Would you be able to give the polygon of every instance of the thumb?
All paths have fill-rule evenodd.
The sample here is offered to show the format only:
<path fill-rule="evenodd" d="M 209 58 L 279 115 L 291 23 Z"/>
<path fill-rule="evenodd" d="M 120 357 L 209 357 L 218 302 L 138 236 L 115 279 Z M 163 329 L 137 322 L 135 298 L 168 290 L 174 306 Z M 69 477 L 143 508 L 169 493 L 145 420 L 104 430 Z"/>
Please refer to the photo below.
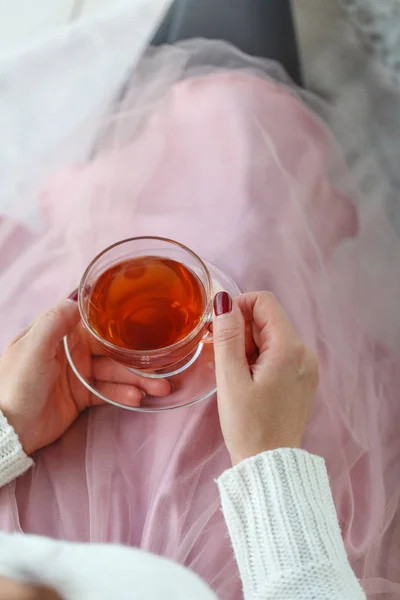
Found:
<path fill-rule="evenodd" d="M 34 324 L 29 334 L 33 340 L 36 351 L 40 352 L 40 356 L 42 360 L 52 360 L 58 347 L 64 336 L 71 332 L 81 319 L 77 302 L 71 299 L 65 299 L 54 306 L 39 317 Z"/>
<path fill-rule="evenodd" d="M 227 292 L 221 292 L 215 295 L 214 302 L 213 341 L 216 366 L 217 379 L 217 383 L 228 380 L 237 381 L 238 375 L 242 376 L 244 372 L 250 378 L 245 346 L 245 322 L 239 306 L 235 303 Z"/>

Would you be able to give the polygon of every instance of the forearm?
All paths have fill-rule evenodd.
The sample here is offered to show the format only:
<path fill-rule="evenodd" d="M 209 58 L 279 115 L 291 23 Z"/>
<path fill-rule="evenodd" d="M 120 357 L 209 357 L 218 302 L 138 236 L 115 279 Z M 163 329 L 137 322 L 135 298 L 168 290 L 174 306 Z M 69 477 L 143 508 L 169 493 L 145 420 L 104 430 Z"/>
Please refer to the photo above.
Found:
<path fill-rule="evenodd" d="M 323 459 L 311 455 L 303 451 L 286 449 L 264 453 L 243 462 L 236 467 L 225 472 L 218 481 L 224 513 L 243 583 L 246 600 L 255 599 L 270 600 L 304 600 L 316 597 L 320 600 L 364 600 L 365 596 L 349 564 L 344 546 L 330 489 L 328 477 Z"/>
<path fill-rule="evenodd" d="M 12 427 L 8 423 L 5 417 L 0 410 L 0 488 L 15 479 L 29 469 L 33 465 L 33 461 L 25 454 L 17 435 Z"/>

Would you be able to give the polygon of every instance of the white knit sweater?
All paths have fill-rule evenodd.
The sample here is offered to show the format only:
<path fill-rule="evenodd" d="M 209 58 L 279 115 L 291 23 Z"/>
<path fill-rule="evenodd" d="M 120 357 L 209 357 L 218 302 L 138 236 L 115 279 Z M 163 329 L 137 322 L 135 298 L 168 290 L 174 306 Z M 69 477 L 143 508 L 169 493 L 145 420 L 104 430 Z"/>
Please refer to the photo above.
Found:
<path fill-rule="evenodd" d="M 224 515 L 241 575 L 245 600 L 365 600 L 365 596 L 348 562 L 335 511 L 324 461 L 301 450 L 283 449 L 262 453 L 225 472 L 218 481 Z M 0 574 L 20 579 L 35 579 L 51 585 L 67 600 L 100 600 L 108 598 L 151 600 L 216 600 L 215 596 L 199 578 L 185 569 L 168 561 L 137 550 L 117 546 L 73 544 L 31 536 L 0 534 Z M 32 460 L 25 455 L 14 431 L 0 412 L 0 486 L 6 484 L 32 466 Z"/>

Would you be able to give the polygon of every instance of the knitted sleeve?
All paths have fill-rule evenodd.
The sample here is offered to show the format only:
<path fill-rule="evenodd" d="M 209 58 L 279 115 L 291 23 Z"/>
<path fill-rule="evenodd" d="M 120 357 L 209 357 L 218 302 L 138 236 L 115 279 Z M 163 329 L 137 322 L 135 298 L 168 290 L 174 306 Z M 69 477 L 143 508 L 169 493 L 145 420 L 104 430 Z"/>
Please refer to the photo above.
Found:
<path fill-rule="evenodd" d="M 0 410 L 0 487 L 2 487 L 22 474 L 33 465 L 33 461 L 24 452 L 17 435 L 14 430 L 9 424 Z"/>
<path fill-rule="evenodd" d="M 320 600 L 365 600 L 365 596 L 356 577 L 349 564 L 341 535 L 324 460 L 300 450 L 282 449 L 264 453 L 243 462 L 223 474 L 218 481 L 224 514 L 244 587 L 245 600 L 309 600 L 313 598 Z"/>

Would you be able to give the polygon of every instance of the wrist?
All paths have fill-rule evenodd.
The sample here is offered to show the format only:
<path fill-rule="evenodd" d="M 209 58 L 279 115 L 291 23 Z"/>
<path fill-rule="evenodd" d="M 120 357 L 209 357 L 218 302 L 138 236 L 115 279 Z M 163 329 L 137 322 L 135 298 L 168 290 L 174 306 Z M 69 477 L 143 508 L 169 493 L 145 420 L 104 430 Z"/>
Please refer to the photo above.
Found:
<path fill-rule="evenodd" d="M 302 443 L 297 440 L 292 440 L 292 443 L 286 443 L 290 440 L 282 440 L 281 442 L 277 441 L 276 443 L 264 444 L 256 448 L 249 449 L 246 451 L 235 453 L 230 453 L 230 457 L 233 468 L 234 467 L 247 460 L 253 458 L 266 452 L 275 451 L 275 450 L 292 449 L 296 450 L 301 449 Z"/>

